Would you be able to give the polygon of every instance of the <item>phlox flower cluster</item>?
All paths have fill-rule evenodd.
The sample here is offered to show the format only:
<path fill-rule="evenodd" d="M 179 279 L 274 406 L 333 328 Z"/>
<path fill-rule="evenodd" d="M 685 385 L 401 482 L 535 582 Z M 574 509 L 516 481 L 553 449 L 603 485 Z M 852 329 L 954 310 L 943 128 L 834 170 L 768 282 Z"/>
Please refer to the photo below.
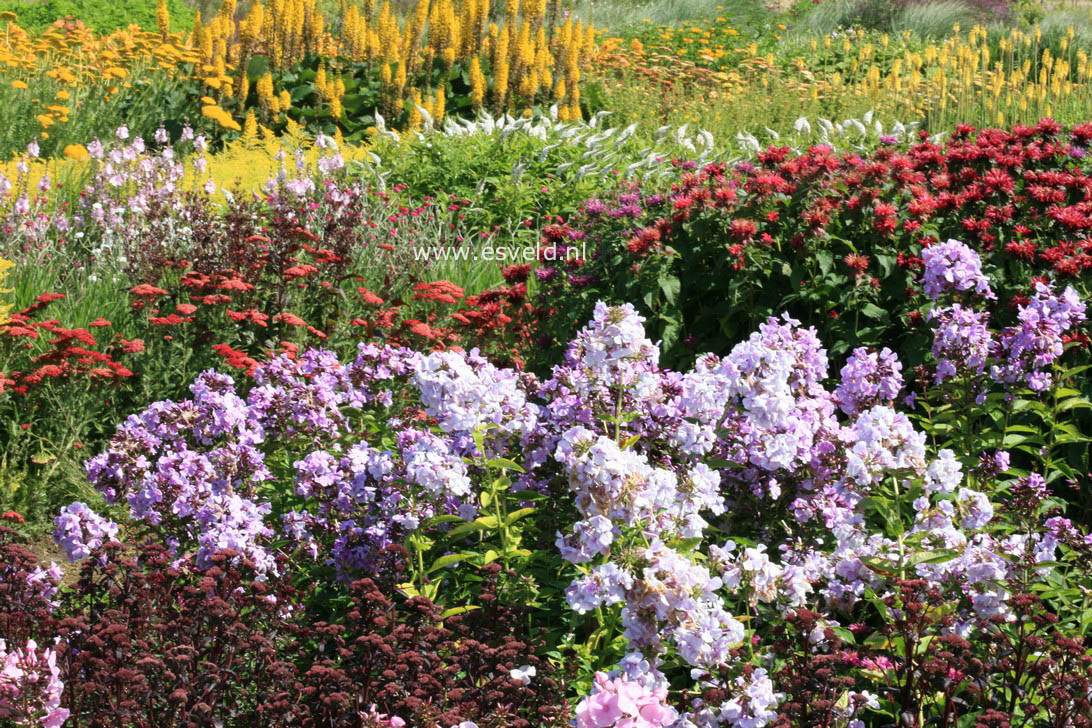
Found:
<path fill-rule="evenodd" d="M 600 302 L 596 305 L 592 319 L 567 347 L 562 364 L 556 366 L 539 395 L 548 400 L 543 416 L 547 422 L 579 420 L 588 423 L 597 417 L 615 412 L 620 397 L 625 411 L 637 410 L 642 400 L 657 399 L 659 348 L 645 336 L 641 318 L 630 304 L 612 308 Z"/>
<path fill-rule="evenodd" d="M 934 300 L 947 293 L 969 291 L 988 299 L 996 298 L 982 269 L 981 261 L 977 253 L 963 243 L 955 240 L 926 247 L 922 252 L 922 261 L 924 265 L 923 284 L 925 293 Z"/>
<path fill-rule="evenodd" d="M 1059 294 L 1049 282 L 1037 281 L 1031 299 L 1018 307 L 1018 324 L 1003 329 L 997 336 L 989 329 L 989 312 L 958 303 L 933 309 L 928 315 L 935 327 L 932 353 L 936 363 L 934 377 L 936 385 L 960 377 L 981 404 L 988 384 L 984 379 L 986 374 L 994 381 L 1006 385 L 1021 384 L 1035 392 L 1042 392 L 1050 386 L 1052 379 L 1049 369 L 1063 352 L 1065 335 L 1086 320 L 1085 306 L 1071 286 Z M 928 253 L 940 246 L 925 249 L 926 269 L 923 281 L 925 291 L 936 299 L 941 289 L 937 281 L 953 277 L 962 284 L 952 284 L 960 291 L 980 284 L 980 262 L 975 252 L 955 241 L 948 241 L 945 256 L 928 258 Z M 958 258 L 958 264 L 947 265 Z M 931 270 L 928 260 L 934 261 Z"/>
<path fill-rule="evenodd" d="M 828 359 L 813 328 L 803 329 L 797 321 L 786 315 L 779 319 L 770 319 L 746 340 L 736 345 L 716 367 L 694 374 L 710 378 L 704 388 L 721 391 L 728 397 L 726 418 L 721 425 L 726 432 L 719 449 L 727 460 L 747 466 L 739 477 L 751 480 L 755 490 L 777 497 L 781 488 L 765 474 L 795 469 L 810 462 L 814 449 L 835 426 L 833 401 L 820 384 L 827 378 Z"/>
<path fill-rule="evenodd" d="M 939 384 L 957 377 L 973 378 L 983 374 L 988 363 L 992 345 L 992 335 L 988 327 L 989 315 L 987 311 L 977 311 L 957 303 L 948 308 L 933 309 L 929 315 L 936 325 L 931 353 L 936 361 L 935 383 Z"/>
<path fill-rule="evenodd" d="M 742 675 L 734 680 L 734 696 L 718 705 L 702 705 L 696 711 L 685 713 L 677 724 L 677 728 L 714 728 L 718 726 L 732 726 L 736 728 L 758 728 L 767 725 L 777 717 L 776 707 L 784 696 L 775 692 L 773 682 L 764 668 L 756 668 L 748 675 Z"/>
<path fill-rule="evenodd" d="M 421 403 L 428 414 L 436 419 L 441 430 L 464 441 L 479 427 L 494 428 L 504 435 L 526 436 L 532 433 L 536 428 L 538 406 L 528 401 L 527 393 L 519 374 L 513 370 L 497 368 L 481 356 L 476 349 L 466 354 L 454 352 L 436 352 L 422 358 L 415 366 L 412 381 L 421 394 Z"/>
<path fill-rule="evenodd" d="M 878 404 L 889 404 L 897 398 L 903 386 L 902 366 L 894 352 L 885 347 L 879 353 L 859 346 L 853 352 L 840 372 L 841 382 L 834 392 L 834 398 L 840 408 L 845 414 L 850 416 Z"/>
<path fill-rule="evenodd" d="M 131 415 L 119 428 L 108 450 L 86 463 L 88 478 L 110 502 L 128 502 L 132 519 L 159 526 L 174 543 L 196 543 L 198 564 L 204 564 L 218 549 L 231 548 L 249 556 L 262 570 L 273 568 L 273 556 L 261 545 L 272 533 L 262 520 L 270 511 L 270 505 L 255 498 L 257 485 L 272 479 L 260 447 L 266 437 L 261 421 L 251 418 L 245 401 L 236 394 L 231 377 L 207 371 L 192 383 L 192 400 L 155 403 L 139 415 Z"/>
<path fill-rule="evenodd" d="M 588 369 L 602 399 L 596 409 L 558 404 L 569 392 L 575 372 L 560 366 L 543 386 L 545 420 L 557 427 L 566 419 L 574 425 L 557 436 L 553 461 L 560 465 L 581 520 L 556 540 L 563 557 L 586 568 L 565 593 L 571 607 L 581 614 L 597 608 L 619 608 L 631 651 L 620 668 L 630 677 L 652 687 L 664 684 L 658 666 L 669 645 L 679 658 L 698 669 L 731 661 L 729 651 L 746 637 L 743 626 L 723 609 L 723 594 L 741 594 L 752 604 L 801 606 L 818 598 L 820 604 L 851 606 L 868 588 L 883 589 L 881 577 L 862 563 L 864 558 L 900 559 L 900 544 L 870 528 L 861 503 L 869 493 L 895 480 L 919 494 L 913 504 L 917 515 L 911 532 L 925 548 L 966 550 L 966 554 L 942 563 L 917 565 L 917 574 L 938 585 L 959 581 L 979 618 L 1006 614 L 1005 591 L 995 585 L 1010 576 L 1012 556 L 1032 547 L 1039 562 L 1054 550 L 1041 535 L 1022 540 L 997 539 L 984 530 L 994 518 L 994 507 L 985 493 L 963 486 L 962 466 L 950 450 L 928 457 L 925 436 L 893 405 L 902 386 L 901 365 L 892 352 L 853 351 L 833 392 L 825 388 L 827 358 L 815 335 L 791 319 L 771 320 L 723 359 L 706 355 L 684 375 L 659 369 L 654 360 L 630 363 L 629 372 L 640 369 L 646 397 L 623 423 L 609 416 L 611 391 L 628 407 L 624 383 L 611 384 L 610 372 Z M 801 523 L 817 522 L 830 531 L 832 547 L 786 544 L 771 552 L 764 547 L 709 546 L 707 566 L 664 546 L 667 539 L 704 534 L 707 519 L 722 514 L 726 501 L 745 492 L 776 499 L 787 485 L 795 490 L 788 509 Z M 770 677 L 756 674 L 751 702 L 739 696 L 735 686 L 723 685 L 733 697 L 721 706 L 703 706 L 693 713 L 692 725 L 762 725 L 774 715 Z M 698 477 L 705 454 L 719 455 L 733 466 Z M 671 435 L 680 420 L 689 422 L 703 437 L 686 441 Z M 652 541 L 640 548 L 629 538 L 634 532 Z M 586 338 L 598 334 L 595 321 L 581 335 Z M 660 511 L 674 499 L 674 519 Z M 991 457 L 1003 471 L 1005 452 Z M 622 327 L 636 338 L 636 326 Z M 694 482 L 709 484 L 692 492 Z M 836 418 L 839 408 L 849 419 Z"/>
<path fill-rule="evenodd" d="M 298 358 L 278 357 L 254 371 L 254 385 L 243 399 L 230 376 L 207 371 L 191 385 L 192 400 L 156 403 L 122 423 L 108 450 L 87 462 L 88 477 L 110 502 L 128 502 L 131 518 L 157 526 L 179 552 L 194 548 L 199 567 L 217 550 L 228 548 L 244 554 L 263 572 L 277 569 L 277 555 L 270 547 L 279 532 L 304 552 L 333 564 L 345 577 L 370 568 L 377 553 L 437 512 L 476 516 L 467 467 L 453 440 L 425 429 L 405 428 L 390 448 L 377 448 L 357 439 L 351 414 L 369 407 L 384 410 L 394 404 L 394 390 L 428 369 L 428 358 L 401 348 L 360 345 L 356 361 L 344 366 L 332 352 L 316 349 L 302 352 Z M 272 502 L 261 495 L 262 486 L 273 478 L 267 457 L 283 446 L 305 451 L 293 462 L 295 503 L 274 522 Z M 65 532 L 58 518 L 58 538 L 68 539 L 74 559 L 85 556 L 103 540 L 98 537 L 99 519 L 82 506 L 64 514 Z M 458 367 L 465 373 L 479 371 L 495 378 L 477 382 L 479 396 L 509 376 L 471 353 Z M 419 381 L 454 411 L 456 400 L 443 397 L 428 376 Z M 523 410 L 504 404 L 507 415 L 524 418 Z M 471 394 L 463 401 L 477 404 L 482 397 Z M 452 419 L 445 409 L 438 420 Z M 457 386 L 471 392 L 469 382 Z"/>
<path fill-rule="evenodd" d="M 1085 306 L 1071 286 L 1058 295 L 1050 284 L 1036 282 L 1034 294 L 1029 302 L 1019 308 L 1017 325 L 1003 329 L 995 346 L 998 363 L 989 370 L 993 379 L 1007 384 L 1022 383 L 1035 392 L 1042 392 L 1050 386 L 1052 379 L 1048 369 L 1063 352 L 1063 335 L 1086 320 Z"/>
<path fill-rule="evenodd" d="M 25 726 L 41 726 L 45 728 L 57 728 L 63 725 L 69 716 L 69 711 L 61 706 L 63 686 L 56 660 L 58 654 L 51 648 L 40 649 L 34 641 L 30 640 L 23 646 L 9 649 L 4 640 L 0 638 L 0 720 L 4 720 L 6 725 Z"/>
<path fill-rule="evenodd" d="M 908 549 L 953 549 L 953 559 L 905 567 L 931 587 L 961 587 L 969 606 L 952 616 L 961 631 L 980 617 L 1009 617 L 1003 584 L 1022 557 L 1048 568 L 1057 546 L 1075 538 L 1061 522 L 1043 532 L 999 536 L 991 528 L 996 510 L 986 494 L 970 486 L 956 452 L 929 453 L 925 436 L 895 404 L 902 388 L 902 365 L 891 351 L 853 350 L 837 381 L 828 382 L 829 359 L 815 331 L 788 316 L 772 318 L 723 357 L 705 355 L 687 372 L 665 370 L 633 307 L 601 305 L 546 380 L 495 367 L 475 352 L 416 353 L 391 347 L 361 346 L 355 361 L 343 365 L 330 352 L 315 350 L 260 366 L 245 398 L 225 376 L 206 372 L 195 381 L 189 401 L 157 403 L 122 424 L 108 451 L 88 462 L 88 475 L 110 501 L 127 502 L 133 516 L 163 530 L 181 553 L 229 545 L 268 570 L 277 567 L 270 545 L 278 533 L 302 551 L 333 565 L 344 579 L 373 567 L 377 553 L 437 515 L 476 517 L 481 456 L 518 458 L 527 471 L 517 484 L 550 496 L 537 507 L 557 520 L 557 551 L 577 571 L 564 596 L 577 615 L 599 609 L 615 611 L 628 647 L 624 657 L 578 708 L 580 725 L 766 726 L 774 717 L 779 699 L 770 674 L 743 657 L 742 644 L 759 645 L 733 610 L 751 606 L 767 612 L 805 606 L 822 612 L 822 625 L 837 625 L 835 610 L 852 607 L 870 589 L 882 594 L 889 584 L 865 563 L 906 559 Z M 988 385 L 993 343 L 985 318 L 957 303 L 940 310 L 935 356 Z M 733 508 L 776 509 L 788 522 L 785 541 L 703 543 Z M 1060 335 L 1084 317 L 1083 305 L 1067 292 L 1058 298 L 1045 286 L 1027 307 L 1028 336 Z M 912 508 L 909 541 L 888 537 L 868 507 L 869 496 L 893 490 Z M 694 699 L 681 716 L 665 706 L 668 670 L 692 669 L 694 683 L 716 699 Z M 1007 470 L 1007 453 L 996 452 L 974 474 Z M 294 486 L 276 497 L 268 485 L 287 470 Z M 944 259 L 961 270 L 978 271 L 959 251 Z M 1034 341 L 1005 349 L 1024 353 L 1048 349 Z M 379 434 L 363 425 L 381 416 L 389 429 Z M 475 434 L 482 433 L 487 453 L 476 452 Z M 818 650 L 826 640 L 821 629 L 813 637 Z"/>
<path fill-rule="evenodd" d="M 674 709 L 664 704 L 668 692 L 665 688 L 650 689 L 623 676 L 612 680 L 603 672 L 596 674 L 592 693 L 581 701 L 576 710 L 576 728 L 657 728 L 675 725 L 678 715 Z"/>
<path fill-rule="evenodd" d="M 84 502 L 76 502 L 64 507 L 54 521 L 55 526 L 54 539 L 63 550 L 70 561 L 75 561 L 87 557 L 92 551 L 105 543 L 116 539 L 118 535 L 118 525 L 96 514 Z"/>

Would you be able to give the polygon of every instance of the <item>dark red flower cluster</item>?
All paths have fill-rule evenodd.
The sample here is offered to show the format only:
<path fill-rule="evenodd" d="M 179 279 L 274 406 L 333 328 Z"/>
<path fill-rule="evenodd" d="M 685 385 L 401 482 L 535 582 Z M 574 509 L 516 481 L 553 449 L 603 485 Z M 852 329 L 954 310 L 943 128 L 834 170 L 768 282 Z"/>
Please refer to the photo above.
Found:
<path fill-rule="evenodd" d="M 558 727 L 570 724 L 563 681 L 549 661 L 536 655 L 542 639 L 528 627 L 527 612 L 498 598 L 496 563 L 482 570 L 476 610 L 444 619 L 439 608 L 423 597 L 403 598 L 389 582 L 358 581 L 342 590 L 326 622 L 319 619 L 320 597 L 313 584 L 294 585 L 279 576 L 258 580 L 253 565 L 231 550 L 212 555 L 210 568 L 199 570 L 157 544 L 132 549 L 112 542 L 84 561 L 79 579 L 58 593 L 56 576 L 38 572 L 37 560 L 8 528 L 0 527 L 0 633 L 13 642 L 35 641 L 55 647 L 64 687 L 62 702 L 76 725 L 240 725 L 363 726 L 374 712 L 400 717 L 408 726 L 453 725 L 472 720 L 483 726 Z M 536 669 L 533 685 L 519 683 L 510 672 L 526 665 Z M 393 547 L 385 574 L 396 577 L 405 552 Z"/>

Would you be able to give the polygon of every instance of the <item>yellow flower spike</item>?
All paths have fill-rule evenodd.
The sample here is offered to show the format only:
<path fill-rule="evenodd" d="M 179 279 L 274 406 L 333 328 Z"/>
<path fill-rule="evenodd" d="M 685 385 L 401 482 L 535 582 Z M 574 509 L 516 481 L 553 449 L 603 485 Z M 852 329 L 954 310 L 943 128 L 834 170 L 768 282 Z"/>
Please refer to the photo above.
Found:
<path fill-rule="evenodd" d="M 250 109 L 246 115 L 243 127 L 243 140 L 244 144 L 249 145 L 256 143 L 258 134 L 257 125 L 257 121 L 253 109 Z"/>
<path fill-rule="evenodd" d="M 157 6 L 156 13 L 157 25 L 161 38 L 165 40 L 169 33 L 170 20 L 169 11 L 166 0 L 159 0 Z"/>
<path fill-rule="evenodd" d="M 486 87 L 486 82 L 481 70 L 479 58 L 476 54 L 471 60 L 469 71 L 470 95 L 473 108 L 478 109 L 482 107 L 485 95 Z"/>
<path fill-rule="evenodd" d="M 24 90 L 28 88 L 28 85 L 24 81 L 20 80 L 15 80 L 11 82 L 11 86 L 16 89 Z"/>
<path fill-rule="evenodd" d="M 397 70 L 394 76 L 394 85 L 397 91 L 398 96 L 401 97 L 407 82 L 407 72 L 405 63 L 398 63 Z"/>

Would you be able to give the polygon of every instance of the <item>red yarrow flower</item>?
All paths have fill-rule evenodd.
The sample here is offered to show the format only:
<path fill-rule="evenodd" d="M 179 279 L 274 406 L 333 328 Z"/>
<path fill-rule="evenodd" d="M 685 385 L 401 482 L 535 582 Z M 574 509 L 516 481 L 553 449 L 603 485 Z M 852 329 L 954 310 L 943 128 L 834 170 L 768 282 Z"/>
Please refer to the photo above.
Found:
<path fill-rule="evenodd" d="M 167 295 L 167 291 L 149 284 L 140 284 L 130 289 L 131 295 L 153 297 Z"/>
<path fill-rule="evenodd" d="M 296 326 L 305 326 L 307 325 L 305 321 L 297 316 L 289 312 L 283 312 L 275 315 L 272 319 L 276 322 L 282 322 L 289 325 Z"/>

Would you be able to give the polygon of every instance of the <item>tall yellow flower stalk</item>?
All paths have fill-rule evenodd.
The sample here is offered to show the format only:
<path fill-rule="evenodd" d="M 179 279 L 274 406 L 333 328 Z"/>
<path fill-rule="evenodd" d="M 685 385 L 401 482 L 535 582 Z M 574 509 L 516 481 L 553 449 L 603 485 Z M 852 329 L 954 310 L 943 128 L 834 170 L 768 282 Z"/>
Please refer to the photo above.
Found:
<path fill-rule="evenodd" d="M 470 91 L 472 105 L 474 109 L 481 109 L 483 105 L 486 92 L 486 81 L 480 65 L 479 57 L 476 55 L 471 58 L 469 73 Z"/>
<path fill-rule="evenodd" d="M 170 19 L 169 12 L 166 0 L 159 0 L 157 5 L 156 16 L 158 29 L 162 40 L 166 42 L 169 32 Z"/>
<path fill-rule="evenodd" d="M 10 269 L 14 267 L 14 263 L 5 259 L 0 258 L 0 294 L 6 294 L 11 292 L 11 289 L 5 288 L 3 286 L 4 281 Z M 10 318 L 8 314 L 11 309 L 11 304 L 0 304 L 0 327 L 10 322 Z"/>
<path fill-rule="evenodd" d="M 493 92 L 497 109 L 503 109 L 507 97 L 509 78 L 509 29 L 507 24 L 500 32 L 493 55 L 494 87 Z"/>
<path fill-rule="evenodd" d="M 499 21 L 491 24 L 491 0 L 416 0 L 404 19 L 390 0 L 341 0 L 342 24 L 332 36 L 317 0 L 224 0 L 215 14 L 196 14 L 192 33 L 170 36 L 167 0 L 157 0 L 157 32 L 127 31 L 101 38 L 83 29 L 64 47 L 33 38 L 13 24 L 0 42 L 0 63 L 29 72 L 43 72 L 72 87 L 92 78 L 114 89 L 142 59 L 167 70 L 189 68 L 206 87 L 202 93 L 229 118 L 245 119 L 252 103 L 258 125 L 269 123 L 290 107 L 291 98 L 275 84 L 280 72 L 307 58 L 317 59 L 322 77 L 314 85 L 328 111 L 338 117 L 344 93 L 329 82 L 346 72 L 344 58 L 370 66 L 362 71 L 379 75 L 385 109 L 398 113 L 416 88 L 423 107 L 441 118 L 447 91 L 431 72 L 460 66 L 469 72 L 472 106 L 519 111 L 542 101 L 557 100 L 570 114 L 579 114 L 580 75 L 592 44 L 593 31 L 567 19 L 562 27 L 557 0 L 506 0 L 494 13 Z M 1077 62 L 1067 58 L 1069 66 L 1054 58 L 1043 85 L 1055 96 L 1064 96 L 1072 84 Z M 45 99 L 39 121 L 43 126 L 65 122 L 66 114 L 45 111 L 54 99 Z M 271 67 L 258 78 L 246 75 L 252 58 L 262 55 Z"/>

